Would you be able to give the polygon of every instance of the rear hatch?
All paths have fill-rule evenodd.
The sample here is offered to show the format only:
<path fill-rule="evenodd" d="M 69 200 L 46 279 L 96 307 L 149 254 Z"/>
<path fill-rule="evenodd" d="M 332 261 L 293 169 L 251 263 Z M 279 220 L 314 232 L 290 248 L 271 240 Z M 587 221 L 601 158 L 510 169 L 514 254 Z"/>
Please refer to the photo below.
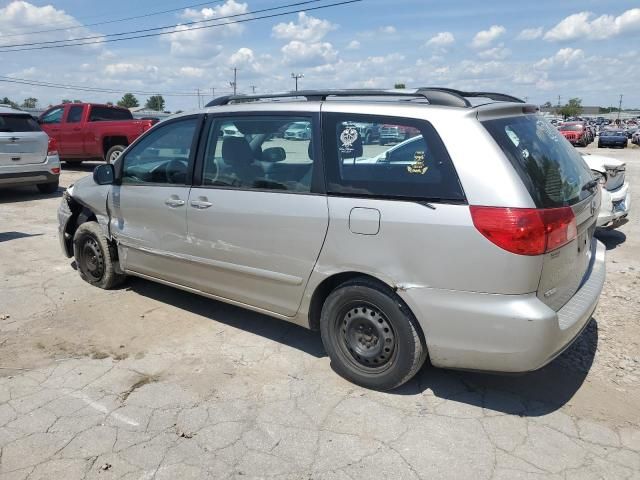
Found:
<path fill-rule="evenodd" d="M 26 114 L 0 113 L 0 166 L 15 165 L 22 165 L 40 163 L 44 162 L 46 158 L 48 146 L 48 137 L 46 133 L 41 130 L 37 122 L 30 115 Z"/>
<path fill-rule="evenodd" d="M 543 265 L 537 296 L 547 305 L 557 311 L 571 298 L 580 287 L 588 272 L 592 255 L 592 241 L 600 204 L 600 190 L 593 178 L 589 168 L 577 150 L 550 124 L 540 116 L 531 114 L 494 119 L 482 122 L 517 171 L 538 209 L 554 209 L 568 207 L 574 212 L 577 234 L 571 241 L 561 247 L 544 254 Z"/>

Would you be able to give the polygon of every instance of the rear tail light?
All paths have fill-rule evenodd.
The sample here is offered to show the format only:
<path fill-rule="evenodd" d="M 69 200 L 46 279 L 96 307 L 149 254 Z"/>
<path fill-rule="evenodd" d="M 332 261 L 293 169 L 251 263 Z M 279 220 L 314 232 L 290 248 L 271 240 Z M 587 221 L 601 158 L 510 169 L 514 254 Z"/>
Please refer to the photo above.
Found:
<path fill-rule="evenodd" d="M 474 225 L 479 232 L 493 243 L 506 251 L 522 255 L 540 255 L 559 248 L 573 240 L 577 235 L 577 226 L 575 216 L 571 208 L 567 207 L 548 209 L 540 209 L 470 206 L 471 213 Z"/>
<path fill-rule="evenodd" d="M 60 167 L 55 167 L 50 169 L 50 172 L 55 175 L 59 175 L 61 170 Z"/>
<path fill-rule="evenodd" d="M 57 146 L 57 142 L 54 138 L 50 137 L 48 143 L 47 155 L 50 156 L 57 156 L 58 154 Z"/>

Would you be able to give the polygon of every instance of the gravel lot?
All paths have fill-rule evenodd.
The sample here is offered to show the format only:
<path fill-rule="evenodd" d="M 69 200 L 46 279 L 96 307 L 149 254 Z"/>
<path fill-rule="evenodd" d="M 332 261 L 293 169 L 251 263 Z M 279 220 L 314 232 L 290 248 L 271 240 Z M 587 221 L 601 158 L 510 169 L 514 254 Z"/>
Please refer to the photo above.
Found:
<path fill-rule="evenodd" d="M 541 371 L 522 376 L 498 376 L 424 368 L 413 381 L 393 393 L 378 393 L 359 388 L 334 375 L 317 334 L 283 322 L 135 278 L 119 290 L 105 292 L 83 283 L 61 252 L 56 235 L 56 210 L 61 197 L 44 196 L 29 188 L 0 191 L 0 479 L 199 479 L 206 478 L 351 479 L 488 478 L 640 479 L 640 195 L 640 147 L 600 151 L 592 144 L 587 150 L 626 160 L 635 199 L 630 222 L 617 230 L 600 234 L 608 249 L 606 289 L 589 327 L 569 351 Z M 90 172 L 94 165 L 66 168 L 61 181 L 64 187 Z"/>

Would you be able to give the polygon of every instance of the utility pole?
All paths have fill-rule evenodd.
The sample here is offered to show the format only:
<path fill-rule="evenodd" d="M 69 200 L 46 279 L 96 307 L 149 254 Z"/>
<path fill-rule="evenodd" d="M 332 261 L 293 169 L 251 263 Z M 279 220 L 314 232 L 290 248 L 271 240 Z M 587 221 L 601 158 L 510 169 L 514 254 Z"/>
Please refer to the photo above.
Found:
<path fill-rule="evenodd" d="M 202 108 L 201 107 L 200 91 L 199 87 L 197 90 L 196 88 L 197 93 L 198 105 L 198 109 Z"/>
<path fill-rule="evenodd" d="M 237 69 L 235 66 L 233 69 L 234 74 L 234 78 L 233 82 L 230 82 L 230 86 L 234 89 L 233 90 L 234 97 L 237 93 Z"/>
<path fill-rule="evenodd" d="M 298 91 L 298 80 L 302 78 L 304 78 L 304 74 L 300 73 L 291 73 L 291 79 L 292 77 L 295 81 L 295 91 Z"/>
<path fill-rule="evenodd" d="M 212 99 L 215 98 L 215 89 L 213 86 L 211 89 Z"/>
<path fill-rule="evenodd" d="M 618 125 L 620 122 L 621 109 L 622 103 L 623 94 L 620 94 L 619 105 L 617 120 Z"/>
<path fill-rule="evenodd" d="M 256 86 L 254 85 L 250 85 L 251 90 L 252 88 L 252 93 L 255 94 L 256 88 Z"/>

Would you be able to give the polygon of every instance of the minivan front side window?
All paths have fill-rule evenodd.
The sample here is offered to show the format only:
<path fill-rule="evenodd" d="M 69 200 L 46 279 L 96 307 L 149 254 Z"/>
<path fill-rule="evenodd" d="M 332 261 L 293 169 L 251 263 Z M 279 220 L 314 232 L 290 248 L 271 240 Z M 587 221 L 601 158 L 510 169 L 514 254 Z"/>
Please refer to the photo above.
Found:
<path fill-rule="evenodd" d="M 198 123 L 198 118 L 190 118 L 172 122 L 157 128 L 147 135 L 127 152 L 123 160 L 122 179 L 122 184 L 177 184 L 181 185 L 186 183 L 189 163 L 194 134 Z"/>

